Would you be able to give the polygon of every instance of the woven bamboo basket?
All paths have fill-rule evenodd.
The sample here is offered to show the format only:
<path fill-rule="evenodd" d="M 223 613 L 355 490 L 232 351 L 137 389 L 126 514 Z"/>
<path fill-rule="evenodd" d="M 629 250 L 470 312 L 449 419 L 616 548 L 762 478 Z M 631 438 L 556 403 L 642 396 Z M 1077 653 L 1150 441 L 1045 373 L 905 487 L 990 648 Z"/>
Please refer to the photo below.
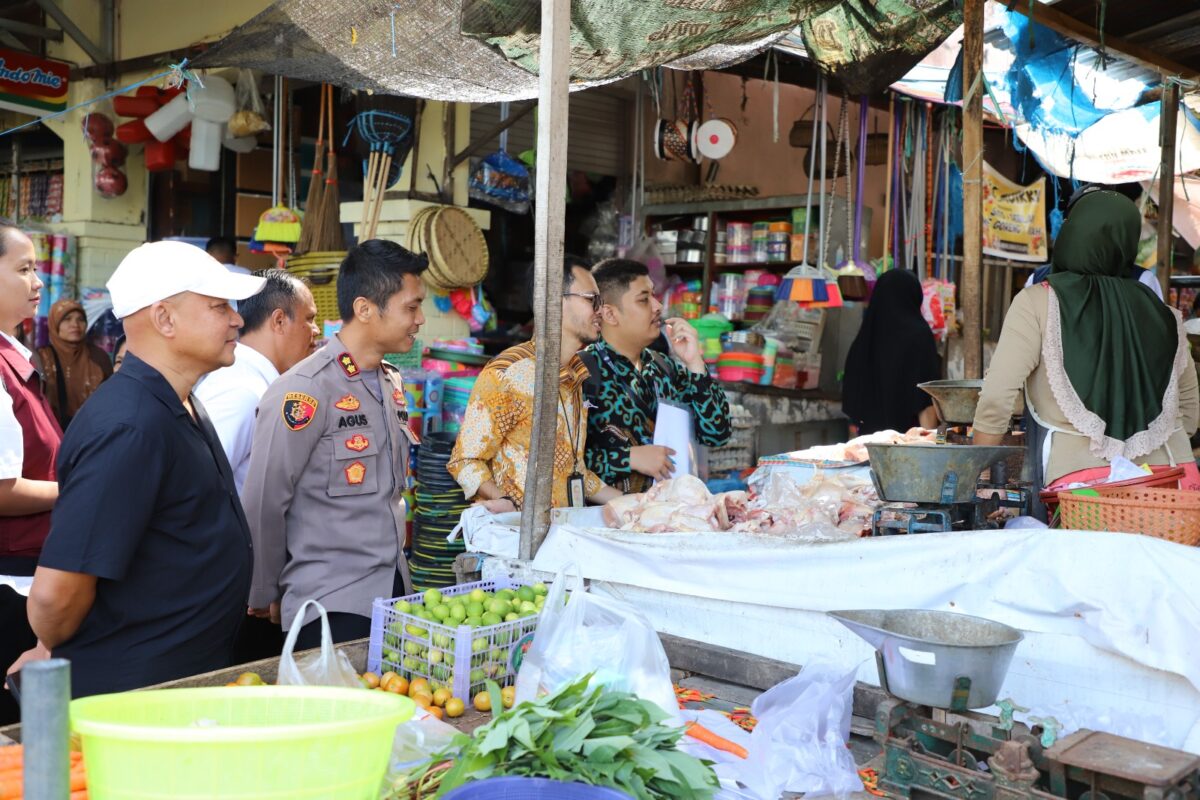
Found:
<path fill-rule="evenodd" d="M 1138 489 L 1112 492 L 1099 496 L 1080 495 L 1066 492 L 1059 493 L 1059 508 L 1061 527 L 1065 529 L 1138 533 L 1189 546 L 1200 545 L 1200 492 L 1168 489 Z"/>

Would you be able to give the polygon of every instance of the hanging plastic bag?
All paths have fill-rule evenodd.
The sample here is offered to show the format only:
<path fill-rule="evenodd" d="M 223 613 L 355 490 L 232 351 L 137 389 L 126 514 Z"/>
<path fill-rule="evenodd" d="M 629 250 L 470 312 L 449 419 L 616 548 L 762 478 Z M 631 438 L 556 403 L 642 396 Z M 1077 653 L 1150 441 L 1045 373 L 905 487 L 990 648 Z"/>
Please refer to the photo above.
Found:
<path fill-rule="evenodd" d="M 593 673 L 593 681 L 614 690 L 630 692 L 657 704 L 677 722 L 681 721 L 667 657 L 655 630 L 640 612 L 626 603 L 586 591 L 577 566 L 572 563 L 560 570 L 550 590 L 530 647 L 519 670 L 516 685 L 516 704 L 554 691 L 588 673 Z"/>
<path fill-rule="evenodd" d="M 267 121 L 265 107 L 258 89 L 258 80 L 252 70 L 244 68 L 239 70 L 235 91 L 236 95 L 237 110 L 228 121 L 227 126 L 228 133 L 235 138 L 254 136 L 263 131 L 271 129 Z"/>
<path fill-rule="evenodd" d="M 510 512 L 499 514 L 492 514 L 482 505 L 473 505 L 462 512 L 458 523 L 447 537 L 447 541 L 454 542 L 461 533 L 467 552 L 487 554 L 502 558 L 518 558 L 519 542 L 520 512 Z"/>
<path fill-rule="evenodd" d="M 530 206 L 530 174 L 527 168 L 503 151 L 499 151 L 482 159 L 469 180 L 469 196 L 474 199 L 494 205 L 516 214 L 528 213 Z"/>
<path fill-rule="evenodd" d="M 316 600 L 309 600 L 302 604 L 294 618 L 282 651 L 278 673 L 277 685 L 312 686 L 337 686 L 362 689 L 363 685 L 345 653 L 335 648 L 325 609 Z M 297 659 L 292 655 L 303 623 L 305 611 L 311 605 L 315 607 L 320 615 L 322 634 L 320 651 Z"/>
<path fill-rule="evenodd" d="M 763 800 L 772 800 L 785 792 L 803 792 L 808 797 L 833 794 L 840 798 L 863 789 L 851 751 L 846 747 L 849 737 L 855 678 L 858 666 L 848 669 L 825 662 L 815 661 L 805 666 L 800 674 L 771 688 L 752 702 L 752 715 L 758 720 L 748 747 L 748 755 L 739 780 Z"/>

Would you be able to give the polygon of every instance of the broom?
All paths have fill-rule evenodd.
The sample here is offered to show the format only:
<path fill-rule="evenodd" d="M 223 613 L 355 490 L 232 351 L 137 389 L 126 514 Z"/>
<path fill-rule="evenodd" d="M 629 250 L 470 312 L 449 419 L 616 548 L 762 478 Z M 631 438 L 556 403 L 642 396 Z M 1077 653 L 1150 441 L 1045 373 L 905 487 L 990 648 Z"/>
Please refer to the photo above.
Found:
<path fill-rule="evenodd" d="M 334 124 L 334 86 L 326 85 L 328 99 L 325 106 L 327 113 L 328 147 L 326 160 L 325 185 L 315 214 L 316 218 L 313 225 L 314 235 L 313 251 L 321 252 L 341 251 L 346 248 L 340 218 L 340 196 L 338 188 L 337 165 L 333 134 Z"/>
<path fill-rule="evenodd" d="M 305 216 L 300 238 L 295 249 L 298 254 L 320 249 L 314 244 L 318 238 L 317 211 L 321 207 L 324 190 L 322 163 L 324 156 L 324 143 L 326 119 L 326 84 L 321 84 L 320 91 L 319 129 L 316 145 L 314 160 L 305 209 Z"/>

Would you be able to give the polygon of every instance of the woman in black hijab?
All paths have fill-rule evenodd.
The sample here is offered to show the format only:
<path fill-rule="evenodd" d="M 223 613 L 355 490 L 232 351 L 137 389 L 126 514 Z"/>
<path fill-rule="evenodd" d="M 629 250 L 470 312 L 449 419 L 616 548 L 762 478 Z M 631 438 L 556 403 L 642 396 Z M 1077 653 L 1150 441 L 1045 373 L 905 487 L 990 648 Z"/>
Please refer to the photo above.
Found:
<path fill-rule="evenodd" d="M 916 384 L 941 378 L 941 366 L 933 333 L 921 313 L 923 294 L 920 281 L 912 271 L 897 268 L 884 273 L 876 284 L 859 332 L 849 351 L 844 372 L 843 395 L 843 411 L 863 434 L 889 429 L 903 432 L 915 426 L 935 427 L 937 420 L 930 397 Z"/>

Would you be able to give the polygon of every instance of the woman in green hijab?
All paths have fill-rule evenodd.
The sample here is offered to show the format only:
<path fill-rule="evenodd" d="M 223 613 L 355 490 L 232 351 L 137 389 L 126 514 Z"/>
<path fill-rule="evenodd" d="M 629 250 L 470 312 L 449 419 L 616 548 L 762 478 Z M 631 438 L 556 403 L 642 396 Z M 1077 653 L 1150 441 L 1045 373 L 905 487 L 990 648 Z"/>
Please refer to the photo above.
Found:
<path fill-rule="evenodd" d="M 1188 440 L 1200 421 L 1200 389 L 1178 313 L 1166 307 L 1149 288 L 1129 278 L 1141 230 L 1141 213 L 1129 198 L 1112 191 L 1095 191 L 1077 202 L 1055 243 L 1051 272 L 1047 280 L 1024 290 L 1012 301 L 981 393 L 974 424 L 976 444 L 997 444 L 1006 431 L 1018 393 L 1024 390 L 1027 407 L 1047 433 L 1041 469 L 1046 487 L 1106 478 L 1111 460 L 1119 457 L 1164 468 L 1185 466 L 1186 488 L 1200 488 L 1200 479 Z"/>

